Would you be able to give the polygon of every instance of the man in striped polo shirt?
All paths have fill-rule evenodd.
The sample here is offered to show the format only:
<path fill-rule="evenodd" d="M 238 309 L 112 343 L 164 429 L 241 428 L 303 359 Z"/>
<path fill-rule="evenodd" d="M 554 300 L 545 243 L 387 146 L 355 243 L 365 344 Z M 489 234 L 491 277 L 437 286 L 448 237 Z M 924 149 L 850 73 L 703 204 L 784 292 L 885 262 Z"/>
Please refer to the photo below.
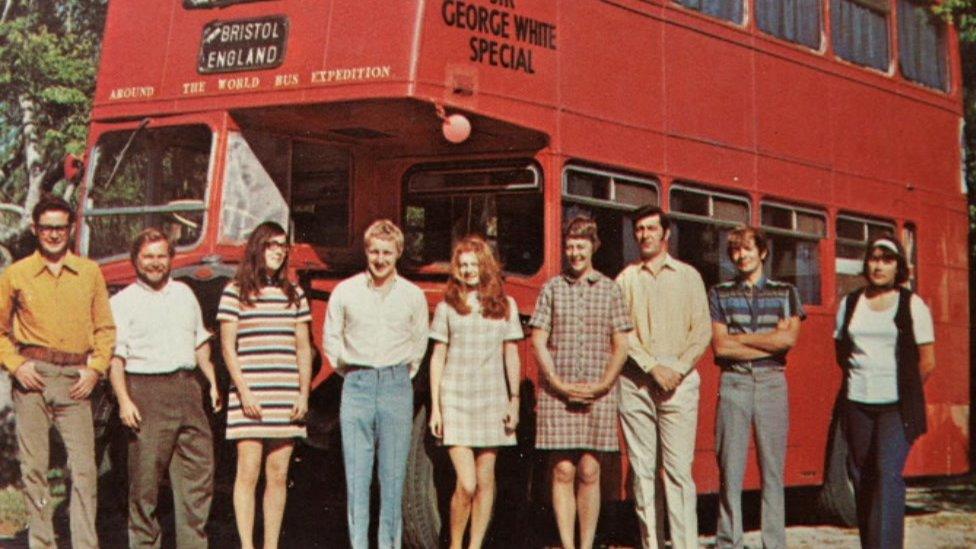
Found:
<path fill-rule="evenodd" d="M 768 240 L 760 228 L 740 227 L 730 232 L 727 252 L 737 270 L 736 279 L 715 285 L 708 294 L 713 333 L 712 344 L 717 363 L 722 369 L 716 424 L 716 442 L 721 482 L 716 547 L 743 547 L 741 494 L 751 430 L 754 424 L 756 446 L 762 477 L 762 542 L 766 549 L 786 547 L 783 481 L 788 428 L 788 394 L 785 374 L 786 354 L 796 343 L 804 313 L 797 290 L 792 284 L 769 280 L 764 273 L 763 262 L 768 254 Z"/>

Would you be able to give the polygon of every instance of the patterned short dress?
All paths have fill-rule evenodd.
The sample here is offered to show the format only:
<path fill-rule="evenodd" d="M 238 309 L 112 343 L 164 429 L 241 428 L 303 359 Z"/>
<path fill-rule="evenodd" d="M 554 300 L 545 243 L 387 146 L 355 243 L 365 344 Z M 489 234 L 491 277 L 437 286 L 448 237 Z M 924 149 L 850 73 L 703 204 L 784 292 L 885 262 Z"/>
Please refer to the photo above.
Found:
<path fill-rule="evenodd" d="M 276 287 L 264 287 L 249 307 L 241 303 L 237 286 L 232 282 L 223 290 L 217 314 L 218 322 L 238 322 L 237 348 L 238 360 L 244 380 L 261 405 L 263 415 L 259 421 L 244 416 L 237 387 L 232 386 L 229 395 L 226 438 L 231 439 L 306 437 L 306 429 L 303 423 L 294 422 L 290 419 L 291 411 L 299 396 L 299 378 L 296 347 L 296 328 L 299 323 L 312 321 L 307 299 L 298 287 L 299 305 L 288 305 L 287 297 L 281 289 Z"/>
<path fill-rule="evenodd" d="M 506 378 L 503 349 L 505 341 L 517 341 L 524 337 L 515 302 L 509 297 L 509 317 L 505 319 L 489 319 L 482 316 L 476 294 L 469 292 L 471 312 L 462 316 L 446 302 L 441 302 L 436 308 L 430 334 L 430 339 L 447 344 L 447 355 L 440 388 L 443 425 L 443 445 L 448 446 L 481 447 L 494 447 L 515 445 L 515 433 L 506 433 L 503 423 L 509 400 Z"/>
<path fill-rule="evenodd" d="M 554 359 L 556 375 L 566 383 L 596 383 L 601 380 L 612 353 L 612 337 L 614 333 L 632 330 L 630 319 L 623 302 L 621 290 L 615 282 L 596 271 L 584 278 L 576 279 L 564 274 L 549 280 L 540 293 L 530 325 L 549 332 L 548 347 Z M 536 447 L 540 449 L 567 450 L 618 451 L 618 392 L 616 383 L 610 392 L 588 406 L 569 404 L 551 390 L 545 380 L 541 378 L 538 394 Z"/>

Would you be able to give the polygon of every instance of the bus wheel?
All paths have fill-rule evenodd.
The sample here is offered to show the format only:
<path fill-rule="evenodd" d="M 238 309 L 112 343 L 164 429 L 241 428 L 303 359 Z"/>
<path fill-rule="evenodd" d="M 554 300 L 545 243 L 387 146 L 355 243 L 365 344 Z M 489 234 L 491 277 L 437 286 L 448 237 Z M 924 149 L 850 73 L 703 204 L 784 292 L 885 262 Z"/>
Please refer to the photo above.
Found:
<path fill-rule="evenodd" d="M 831 425 L 825 467 L 824 482 L 818 497 L 818 507 L 825 516 L 844 526 L 853 527 L 857 525 L 856 503 L 852 479 L 849 471 L 848 458 L 849 451 L 841 419 L 841 408 L 837 405 Z"/>
<path fill-rule="evenodd" d="M 428 404 L 423 404 L 415 414 L 412 427 L 410 452 L 408 457 L 403 499 L 403 545 L 408 548 L 419 549 L 438 547 L 440 543 L 441 518 L 438 508 L 438 496 L 435 481 L 434 463 L 432 457 L 433 445 L 428 445 L 428 439 L 426 435 L 428 428 Z"/>

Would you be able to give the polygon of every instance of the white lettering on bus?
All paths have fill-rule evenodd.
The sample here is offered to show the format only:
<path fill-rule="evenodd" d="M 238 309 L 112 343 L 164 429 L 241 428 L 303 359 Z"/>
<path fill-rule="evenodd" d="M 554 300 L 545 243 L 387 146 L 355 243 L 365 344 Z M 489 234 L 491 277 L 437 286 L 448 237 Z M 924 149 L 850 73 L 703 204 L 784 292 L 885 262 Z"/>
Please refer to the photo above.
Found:
<path fill-rule="evenodd" d="M 280 74 L 275 76 L 274 87 L 284 87 L 295 86 L 299 85 L 300 81 L 300 74 Z"/>
<path fill-rule="evenodd" d="M 273 65 L 278 59 L 280 52 L 278 46 L 270 45 L 215 51 L 210 52 L 206 57 L 205 69 L 212 70 L 242 68 L 249 68 L 254 66 Z"/>
<path fill-rule="evenodd" d="M 232 91 L 258 88 L 260 84 L 260 77 L 238 77 L 236 78 L 222 78 L 218 80 L 218 89 L 224 91 Z"/>
<path fill-rule="evenodd" d="M 391 76 L 392 71 L 390 66 L 369 66 L 365 67 L 343 68 L 315 71 L 311 72 L 311 82 L 318 84 L 335 82 L 371 80 L 387 78 Z"/>
<path fill-rule="evenodd" d="M 259 21 L 255 22 L 250 22 L 225 24 L 220 27 L 220 40 L 223 44 L 234 42 L 239 42 L 255 40 L 264 40 L 277 39 L 280 37 L 279 24 L 277 21 L 268 21 L 262 22 Z"/>
<path fill-rule="evenodd" d="M 110 100 L 133 99 L 139 99 L 150 98 L 155 95 L 155 88 L 151 86 L 139 86 L 135 87 L 118 88 L 111 90 L 109 98 Z"/>
<path fill-rule="evenodd" d="M 206 89 L 206 81 L 197 81 L 195 82 L 187 82 L 183 83 L 182 88 L 182 93 L 185 95 L 191 95 L 196 94 L 205 93 Z"/>

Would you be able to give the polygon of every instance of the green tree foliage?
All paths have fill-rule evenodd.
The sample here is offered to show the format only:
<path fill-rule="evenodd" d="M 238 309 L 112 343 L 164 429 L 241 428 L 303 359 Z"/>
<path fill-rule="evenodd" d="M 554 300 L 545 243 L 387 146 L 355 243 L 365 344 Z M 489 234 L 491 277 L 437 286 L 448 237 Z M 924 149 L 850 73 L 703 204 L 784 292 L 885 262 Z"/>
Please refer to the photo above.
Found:
<path fill-rule="evenodd" d="M 73 187 L 54 189 L 60 178 L 62 157 L 67 153 L 81 154 L 84 150 L 95 80 L 100 41 L 108 0 L 3 0 L 0 15 L 0 206 L 0 245 L 10 245 L 20 240 L 26 227 L 25 211 L 30 209 L 43 191 L 59 190 L 65 194 L 72 194 Z"/>

